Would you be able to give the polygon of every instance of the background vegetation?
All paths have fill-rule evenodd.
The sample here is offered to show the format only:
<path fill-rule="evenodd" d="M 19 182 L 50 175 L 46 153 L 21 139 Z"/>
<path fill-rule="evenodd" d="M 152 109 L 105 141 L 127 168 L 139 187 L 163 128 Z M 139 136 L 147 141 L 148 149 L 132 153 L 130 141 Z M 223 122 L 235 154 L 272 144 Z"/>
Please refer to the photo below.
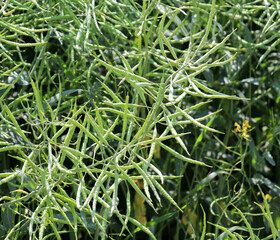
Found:
<path fill-rule="evenodd" d="M 279 53 L 280 20 L 279 1 L 246 0 L 206 1 L 131 1 L 127 0 L 85 1 L 74 0 L 51 1 L 23 1 L 7 0 L 0 3 L 0 182 L 0 202 L 1 208 L 0 239 L 229 239 L 280 239 L 280 187 L 279 142 L 280 60 Z"/>

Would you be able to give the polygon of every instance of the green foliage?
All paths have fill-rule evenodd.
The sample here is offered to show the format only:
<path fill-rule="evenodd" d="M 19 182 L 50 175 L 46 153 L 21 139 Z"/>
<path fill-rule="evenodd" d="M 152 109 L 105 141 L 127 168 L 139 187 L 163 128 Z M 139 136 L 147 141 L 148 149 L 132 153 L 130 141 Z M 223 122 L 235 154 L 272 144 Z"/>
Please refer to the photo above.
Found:
<path fill-rule="evenodd" d="M 0 199 L 1 210 L 0 239 L 140 239 L 144 238 L 157 239 L 280 239 L 279 201 L 280 195 L 279 181 L 276 177 L 280 170 L 276 159 L 279 154 L 279 107 L 280 93 L 279 70 L 279 1 L 160 1 L 110 1 L 9 1 L 0 4 L 0 54 L 1 58 L 0 79 Z M 140 217 L 135 215 L 135 206 L 145 210 Z"/>

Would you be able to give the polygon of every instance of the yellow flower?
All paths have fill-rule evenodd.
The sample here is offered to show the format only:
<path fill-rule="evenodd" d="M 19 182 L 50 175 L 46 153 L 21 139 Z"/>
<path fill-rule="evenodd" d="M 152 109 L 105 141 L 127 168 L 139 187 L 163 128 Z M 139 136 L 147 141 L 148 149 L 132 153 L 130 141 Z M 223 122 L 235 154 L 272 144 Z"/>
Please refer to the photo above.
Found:
<path fill-rule="evenodd" d="M 272 199 L 271 195 L 267 194 L 265 195 L 265 199 L 270 201 Z"/>
<path fill-rule="evenodd" d="M 252 128 L 251 127 L 248 120 L 244 120 L 243 125 L 242 123 L 242 128 L 236 121 L 234 124 L 235 129 L 233 131 L 235 134 L 245 139 L 246 141 L 250 137 L 247 133 L 248 129 Z"/>
<path fill-rule="evenodd" d="M 247 138 L 251 137 L 244 131 L 242 134 L 243 137 L 247 140 L 249 139 Z"/>
<path fill-rule="evenodd" d="M 234 125 L 236 128 L 234 131 L 237 133 L 237 132 L 241 132 L 241 127 L 236 121 Z"/>

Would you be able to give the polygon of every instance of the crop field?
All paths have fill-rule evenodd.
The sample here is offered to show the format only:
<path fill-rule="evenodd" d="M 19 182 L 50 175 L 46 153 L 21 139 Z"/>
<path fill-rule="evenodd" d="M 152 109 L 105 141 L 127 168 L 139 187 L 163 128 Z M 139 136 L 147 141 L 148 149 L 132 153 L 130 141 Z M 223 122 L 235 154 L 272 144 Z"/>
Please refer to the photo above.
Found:
<path fill-rule="evenodd" d="M 130 240 L 185 240 L 189 239 L 212 240 L 276 240 L 280 238 L 280 0 L 201 0 L 197 1 L 169 0 L 1 0 L 0 6 L 0 240 L 87 240 L 91 239 Z"/>

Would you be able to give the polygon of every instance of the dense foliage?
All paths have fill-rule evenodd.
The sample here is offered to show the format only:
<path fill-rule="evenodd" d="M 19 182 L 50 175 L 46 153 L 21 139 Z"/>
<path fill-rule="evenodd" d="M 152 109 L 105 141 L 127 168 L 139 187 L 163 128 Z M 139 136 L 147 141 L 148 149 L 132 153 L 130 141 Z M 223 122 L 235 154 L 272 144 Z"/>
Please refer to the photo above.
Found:
<path fill-rule="evenodd" d="M 278 157 L 280 153 L 280 118 L 279 113 L 280 91 L 279 64 L 280 2 L 271 0 L 225 1 L 165 1 L 153 0 L 149 1 L 111 0 L 101 1 L 61 0 L 24 1 L 7 0 L 0 3 L 0 201 L 1 208 L 0 239 L 197 239 L 280 239 L 280 227 L 280 167 Z"/>

